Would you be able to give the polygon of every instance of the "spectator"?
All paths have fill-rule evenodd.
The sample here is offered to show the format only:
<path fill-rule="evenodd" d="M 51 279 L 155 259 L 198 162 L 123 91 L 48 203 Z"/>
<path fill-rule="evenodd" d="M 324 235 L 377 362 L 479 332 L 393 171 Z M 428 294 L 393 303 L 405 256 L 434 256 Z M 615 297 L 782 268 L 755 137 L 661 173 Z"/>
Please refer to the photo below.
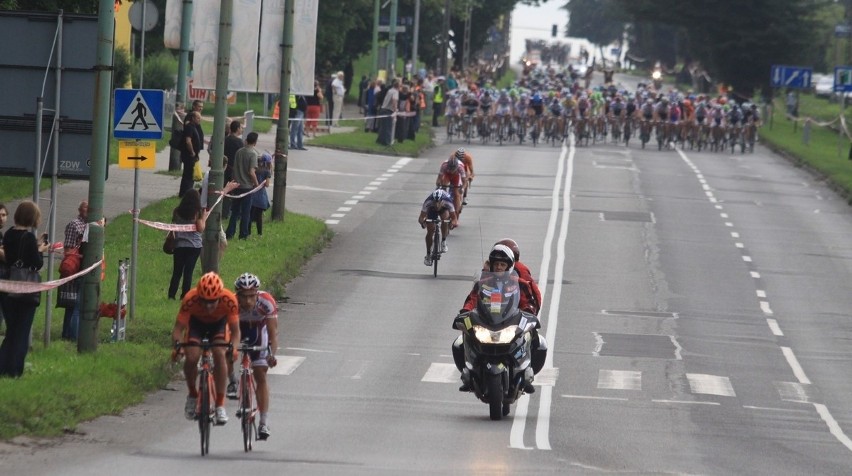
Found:
<path fill-rule="evenodd" d="M 394 129 L 394 117 L 391 116 L 397 111 L 399 96 L 399 81 L 395 78 L 390 87 L 384 95 L 381 108 L 379 111 L 379 116 L 387 116 L 379 119 L 379 127 L 377 143 L 387 146 L 392 144 Z"/>
<path fill-rule="evenodd" d="M 60 287 L 58 305 L 65 308 L 65 312 L 61 337 L 62 339 L 76 342 L 78 335 L 79 322 L 81 299 L 80 286 L 82 278 L 78 278 Z M 87 224 L 88 212 L 88 202 L 84 200 L 79 204 L 77 217 L 68 223 L 65 228 L 63 245 L 66 252 L 75 248 L 79 254 Z"/>
<path fill-rule="evenodd" d="M 408 84 L 404 84 L 399 92 L 397 112 L 398 110 L 399 114 L 396 118 L 396 122 L 395 133 L 396 141 L 401 143 L 407 139 L 410 119 L 407 115 L 410 111 L 411 92 Z"/>
<path fill-rule="evenodd" d="M 332 75 L 326 84 L 324 95 L 326 100 L 326 113 L 327 125 L 331 127 L 334 116 L 334 105 L 333 98 L 334 92 L 332 86 L 333 81 L 336 80 L 336 75 Z"/>
<path fill-rule="evenodd" d="M 186 116 L 184 124 L 184 141 L 181 153 L 181 159 L 183 166 L 182 178 L 180 183 L 178 196 L 182 197 L 187 190 L 192 188 L 194 181 L 193 177 L 194 165 L 200 158 L 199 154 L 203 146 L 203 139 L 199 132 L 201 129 L 200 123 L 201 117 L 199 113 L 190 111 Z"/>
<path fill-rule="evenodd" d="M 307 97 L 306 123 L 305 132 L 309 137 L 316 137 L 318 120 L 321 114 L 323 95 L 318 81 L 314 81 L 314 86 L 313 95 Z"/>
<path fill-rule="evenodd" d="M 0 299 L 0 305 L 6 321 L 6 334 L 0 347 L 0 376 L 19 377 L 23 374 L 25 360 L 29 349 L 30 335 L 36 309 L 39 304 L 23 300 L 4 294 Z M 40 271 L 43 265 L 43 255 L 50 246 L 43 241 L 39 241 L 30 230 L 39 226 L 41 215 L 38 205 L 31 201 L 23 201 L 18 206 L 14 215 L 14 226 L 4 234 L 2 243 L 7 263 L 16 263 L 19 259 L 25 267 Z"/>
<path fill-rule="evenodd" d="M 375 116 L 375 108 L 376 84 L 374 80 L 368 83 L 365 93 L 365 115 L 366 115 L 364 128 L 366 133 L 373 130 L 374 121 L 373 116 Z"/>
<path fill-rule="evenodd" d="M 789 90 L 786 99 L 787 116 L 798 117 L 798 99 L 796 95 L 793 90 Z"/>
<path fill-rule="evenodd" d="M 436 85 L 434 86 L 433 95 L 433 104 L 432 109 L 433 113 L 432 118 L 432 127 L 438 127 L 438 119 L 443 113 L 443 108 L 447 91 L 447 86 L 445 85 L 443 77 L 438 77 Z"/>
<path fill-rule="evenodd" d="M 358 106 L 361 113 L 365 115 L 367 114 L 366 99 L 367 89 L 369 85 L 369 81 L 366 75 L 363 75 L 360 84 L 359 82 L 358 97 Z"/>
<path fill-rule="evenodd" d="M 233 169 L 234 179 L 239 185 L 233 192 L 234 196 L 248 193 L 258 185 L 257 178 L 255 174 L 258 162 L 258 153 L 255 147 L 259 135 L 255 132 L 250 132 L 246 139 L 246 145 L 237 152 Z M 232 206 L 232 212 L 226 232 L 226 239 L 231 240 L 236 232 L 236 224 L 240 221 L 239 239 L 247 239 L 250 234 L 251 195 L 234 199 Z"/>
<path fill-rule="evenodd" d="M 204 210 L 201 205 L 200 196 L 197 190 L 193 188 L 185 193 L 179 204 L 173 211 L 172 222 L 176 224 L 195 224 L 196 231 L 180 232 L 175 232 L 175 248 L 173 256 L 173 269 L 168 292 L 168 298 L 174 300 L 177 294 L 178 286 L 182 282 L 180 299 L 192 288 L 194 269 L 200 255 L 202 246 L 202 233 L 205 229 L 206 217 Z"/>
<path fill-rule="evenodd" d="M 339 121 L 343 116 L 343 107 L 344 97 L 346 90 L 344 84 L 344 73 L 340 70 L 332 83 L 333 99 L 334 108 L 333 121 L 332 125 L 337 126 Z"/>
<path fill-rule="evenodd" d="M 256 172 L 256 176 L 259 184 L 265 183 L 264 187 L 252 194 L 251 205 L 252 205 L 251 214 L 251 221 L 255 223 L 258 236 L 262 236 L 263 214 L 270 206 L 268 195 L 266 188 L 269 187 L 271 180 L 271 173 L 272 157 L 267 153 L 262 153 Z"/>
<path fill-rule="evenodd" d="M 289 148 L 299 150 L 308 150 L 303 146 L 304 124 L 307 107 L 307 101 L 305 96 L 291 94 L 289 100 L 290 113 L 289 134 Z"/>
<path fill-rule="evenodd" d="M 224 140 L 224 153 L 227 159 L 224 165 L 224 185 L 233 180 L 233 165 L 235 161 L 236 152 L 245 145 L 242 137 L 243 129 L 242 125 L 239 121 L 235 120 L 229 124 L 229 133 Z M 222 219 L 228 219 L 230 215 L 232 199 L 228 197 L 224 197 L 222 203 Z M 207 199 L 206 194 L 202 198 L 202 203 L 205 204 Z"/>

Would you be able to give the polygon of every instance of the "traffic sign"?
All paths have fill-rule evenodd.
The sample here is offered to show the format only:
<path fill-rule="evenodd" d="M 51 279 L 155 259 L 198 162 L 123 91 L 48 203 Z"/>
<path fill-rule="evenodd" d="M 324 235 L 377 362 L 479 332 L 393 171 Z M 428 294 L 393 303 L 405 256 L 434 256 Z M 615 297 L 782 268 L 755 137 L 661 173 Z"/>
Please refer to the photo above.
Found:
<path fill-rule="evenodd" d="M 132 89 L 116 89 L 114 100 L 114 129 L 113 134 L 115 138 L 124 139 L 161 139 L 163 135 L 163 122 L 164 92 L 160 90 Z"/>
<path fill-rule="evenodd" d="M 839 66 L 835 67 L 834 78 L 834 85 L 833 90 L 836 92 L 840 92 L 844 93 L 848 92 L 852 92 L 852 66 Z"/>
<path fill-rule="evenodd" d="M 803 89 L 807 89 L 811 87 L 811 82 L 813 75 L 813 70 L 811 67 L 791 66 L 773 65 L 771 68 L 771 87 L 777 87 Z"/>
<path fill-rule="evenodd" d="M 152 140 L 118 140 L 119 156 L 118 164 L 120 168 L 129 169 L 154 169 L 156 162 L 156 142 Z"/>

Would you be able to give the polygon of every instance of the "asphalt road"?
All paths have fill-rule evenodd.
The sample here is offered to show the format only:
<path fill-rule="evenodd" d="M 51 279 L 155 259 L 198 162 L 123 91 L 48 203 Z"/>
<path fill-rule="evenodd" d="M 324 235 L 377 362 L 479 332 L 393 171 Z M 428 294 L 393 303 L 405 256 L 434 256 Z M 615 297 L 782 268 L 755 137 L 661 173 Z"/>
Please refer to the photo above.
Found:
<path fill-rule="evenodd" d="M 464 145 L 475 155 L 476 175 L 470 198 L 435 279 L 422 263 L 425 245 L 416 217 L 441 161 L 458 145 L 442 145 L 415 160 L 318 150 L 290 157 L 287 208 L 327 219 L 338 236 L 287 289 L 291 300 L 282 306 L 280 333 L 283 357 L 272 383 L 271 438 L 244 454 L 236 420 L 213 431 L 210 456 L 199 456 L 197 428 L 182 418 L 184 387 L 180 381 L 118 417 L 107 417 L 79 426 L 79 433 L 48 442 L 21 439 L 0 449 L 3 474 L 221 474 L 226 472 L 318 474 L 579 474 L 602 473 L 704 474 L 848 474 L 852 463 L 852 403 L 850 295 L 852 215 L 846 203 L 813 177 L 759 146 L 753 155 L 643 150 L 636 144 L 580 147 Z M 508 235 L 517 240 L 544 293 L 543 331 L 552 347 L 547 365 L 536 381 L 538 391 L 515 405 L 505 421 L 489 421 L 487 406 L 460 392 L 449 346 L 458 332 L 449 328 L 491 243 Z"/>

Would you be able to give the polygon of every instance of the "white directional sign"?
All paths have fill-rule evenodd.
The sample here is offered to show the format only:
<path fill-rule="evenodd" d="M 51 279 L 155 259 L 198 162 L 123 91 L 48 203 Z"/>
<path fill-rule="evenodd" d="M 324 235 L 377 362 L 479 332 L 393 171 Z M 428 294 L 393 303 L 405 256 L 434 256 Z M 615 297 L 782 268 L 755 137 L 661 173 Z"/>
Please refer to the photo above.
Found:
<path fill-rule="evenodd" d="M 811 87 L 811 80 L 813 76 L 813 69 L 809 67 L 773 65 L 771 69 L 771 87 L 806 89 Z"/>
<path fill-rule="evenodd" d="M 852 66 L 839 66 L 835 67 L 834 82 L 833 90 L 836 92 L 852 92 Z"/>
<path fill-rule="evenodd" d="M 125 139 L 161 139 L 163 134 L 163 122 L 164 92 L 160 90 L 126 89 L 116 89 L 114 104 L 114 137 Z"/>

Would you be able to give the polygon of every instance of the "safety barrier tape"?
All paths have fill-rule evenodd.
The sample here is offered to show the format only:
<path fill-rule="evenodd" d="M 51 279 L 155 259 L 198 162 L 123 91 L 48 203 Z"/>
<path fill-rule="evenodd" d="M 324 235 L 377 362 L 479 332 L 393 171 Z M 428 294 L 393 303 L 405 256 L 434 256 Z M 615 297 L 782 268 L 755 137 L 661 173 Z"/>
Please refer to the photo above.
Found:
<path fill-rule="evenodd" d="M 0 292 L 11 293 L 30 293 L 46 291 L 58 287 L 82 276 L 87 274 L 101 265 L 102 261 L 101 259 L 84 270 L 82 270 L 75 274 L 61 279 L 38 283 L 7 280 L 0 280 Z"/>

